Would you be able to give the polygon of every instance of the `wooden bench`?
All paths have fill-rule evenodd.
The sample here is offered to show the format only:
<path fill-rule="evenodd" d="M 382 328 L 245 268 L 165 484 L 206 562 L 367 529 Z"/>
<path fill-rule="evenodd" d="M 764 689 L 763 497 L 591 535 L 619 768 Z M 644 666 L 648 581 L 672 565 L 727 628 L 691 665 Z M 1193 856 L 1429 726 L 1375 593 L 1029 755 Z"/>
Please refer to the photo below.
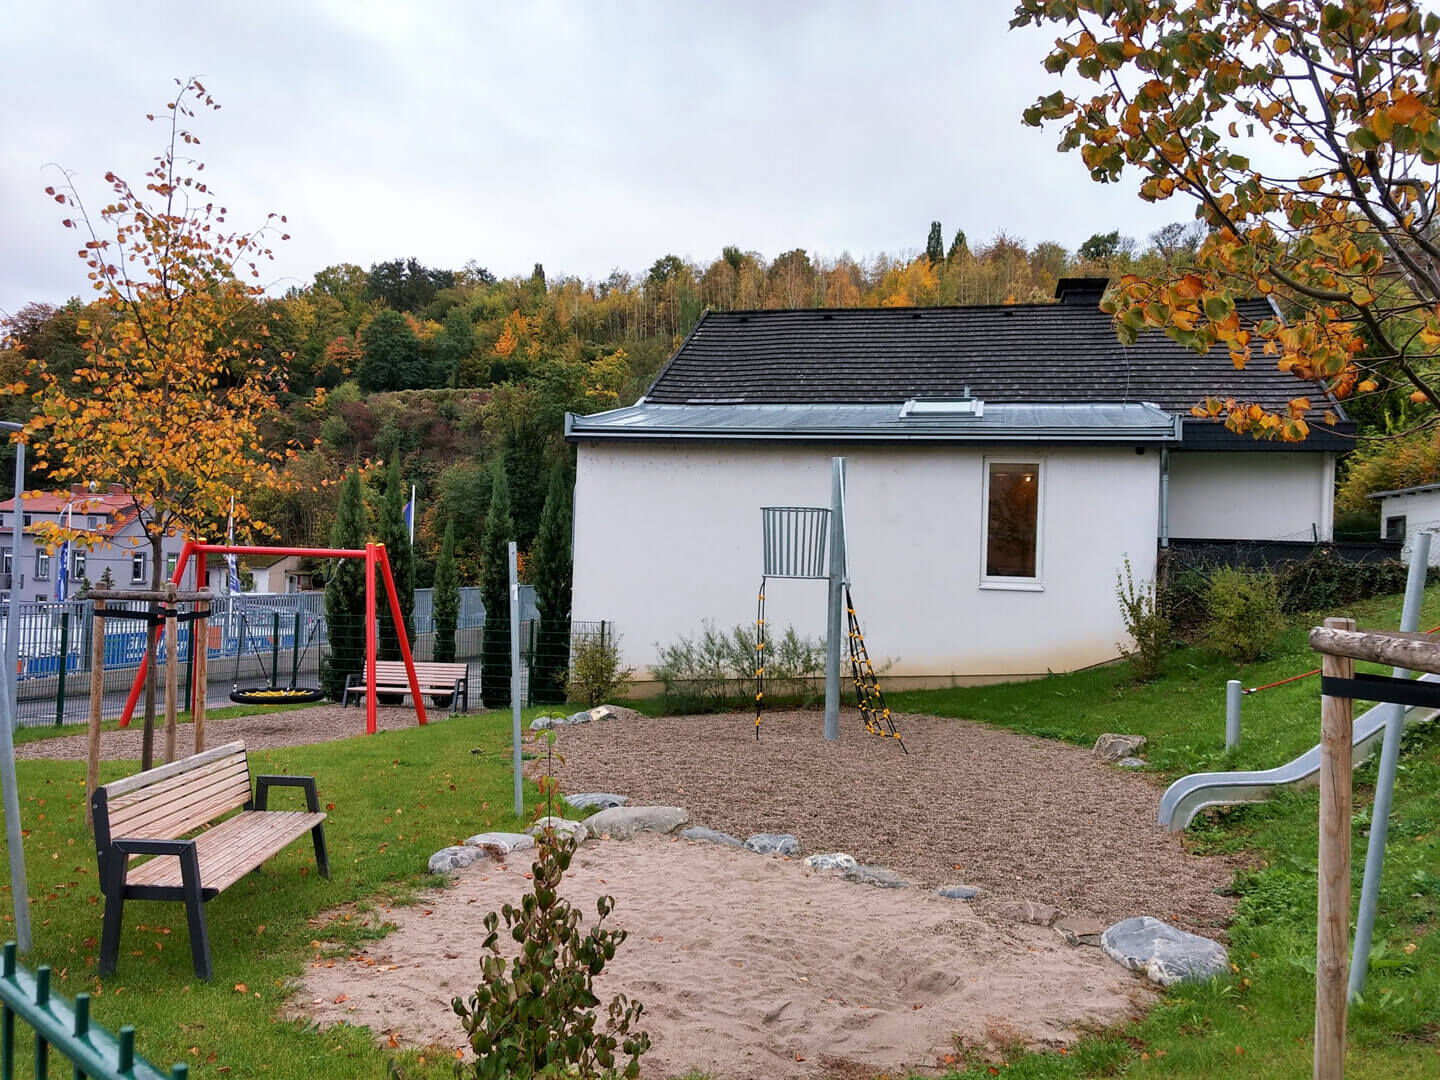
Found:
<path fill-rule="evenodd" d="M 321 811 L 314 777 L 267 775 L 256 776 L 253 795 L 245 744 L 237 741 L 98 787 L 91 798 L 100 884 L 106 901 L 98 971 L 105 976 L 115 971 L 121 933 L 123 906 L 126 899 L 182 901 L 186 906 L 194 973 L 207 981 L 213 974 L 203 905 L 309 831 L 321 877 L 330 876 L 323 823 L 327 815 Z M 268 809 L 268 789 L 281 786 L 301 787 L 305 794 L 307 811 L 280 811 Z"/>
<path fill-rule="evenodd" d="M 417 661 L 413 666 L 422 695 L 449 696 L 451 711 L 468 711 L 468 663 L 442 663 Z M 377 661 L 375 665 L 377 693 L 411 695 L 411 687 L 403 661 Z M 342 698 L 342 706 L 350 704 L 352 695 L 362 701 L 367 691 L 365 671 L 347 675 Z"/>

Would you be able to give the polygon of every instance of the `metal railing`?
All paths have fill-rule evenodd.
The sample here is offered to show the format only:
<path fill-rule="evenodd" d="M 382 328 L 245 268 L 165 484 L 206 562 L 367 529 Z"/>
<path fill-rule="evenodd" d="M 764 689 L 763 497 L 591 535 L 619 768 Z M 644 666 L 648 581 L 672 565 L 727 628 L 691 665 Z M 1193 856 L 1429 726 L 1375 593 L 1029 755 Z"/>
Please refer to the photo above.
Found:
<path fill-rule="evenodd" d="M 103 1080 L 184 1080 L 190 1075 L 187 1063 L 176 1064 L 166 1073 L 135 1053 L 135 1028 L 126 1025 L 115 1034 L 90 1019 L 90 995 L 78 994 L 73 1003 L 51 989 L 51 969 L 44 965 L 31 972 L 17 961 L 17 945 L 12 941 L 4 946 L 0 987 L 0 1080 L 13 1080 L 16 1076 L 16 1019 L 24 1021 L 33 1031 L 33 1078 L 43 1080 L 50 1076 L 51 1048 L 72 1065 L 71 1077 Z"/>

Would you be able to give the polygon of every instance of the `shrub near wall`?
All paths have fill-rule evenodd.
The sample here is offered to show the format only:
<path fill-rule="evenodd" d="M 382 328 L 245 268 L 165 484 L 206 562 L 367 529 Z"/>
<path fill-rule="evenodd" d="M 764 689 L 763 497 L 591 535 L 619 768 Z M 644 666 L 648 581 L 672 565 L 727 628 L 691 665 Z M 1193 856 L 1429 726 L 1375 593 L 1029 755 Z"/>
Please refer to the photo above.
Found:
<path fill-rule="evenodd" d="M 657 645 L 658 659 L 651 672 L 661 682 L 667 707 L 680 711 L 720 710 L 753 703 L 756 656 L 754 629 L 742 625 L 723 632 L 706 620 L 699 636 L 683 636 L 668 645 Z M 766 700 L 791 700 L 806 704 L 815 701 L 824 676 L 825 644 L 821 638 L 803 638 L 789 625 L 783 632 L 769 637 L 765 651 Z"/>

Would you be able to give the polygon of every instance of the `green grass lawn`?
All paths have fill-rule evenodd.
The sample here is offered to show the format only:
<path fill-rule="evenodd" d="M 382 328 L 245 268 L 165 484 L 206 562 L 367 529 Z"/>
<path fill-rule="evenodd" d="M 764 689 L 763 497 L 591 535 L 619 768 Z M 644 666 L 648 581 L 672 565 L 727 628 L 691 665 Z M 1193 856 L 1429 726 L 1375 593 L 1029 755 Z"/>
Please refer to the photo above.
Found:
<path fill-rule="evenodd" d="M 94 856 L 84 818 L 84 763 L 21 760 L 18 764 L 36 946 L 26 963 L 53 965 L 57 988 L 68 996 L 90 990 L 95 1017 L 113 1030 L 125 1022 L 137 1025 L 140 1051 L 158 1064 L 190 1062 L 193 1076 L 276 1077 L 333 1080 L 387 1076 L 386 1055 L 365 1032 L 344 1028 L 319 1033 L 300 1023 L 277 1020 L 295 978 L 315 955 L 312 940 L 351 942 L 378 933 L 359 917 L 319 926 L 316 917 L 336 907 L 357 913 L 407 901 L 419 887 L 441 883 L 424 872 L 427 857 L 436 849 L 488 828 L 513 829 L 509 713 L 495 712 L 452 718 L 427 727 L 252 754 L 254 772 L 313 774 L 330 815 L 327 827 L 333 878 L 318 879 L 306 838 L 206 905 L 216 976 L 208 986 L 193 978 L 182 904 L 128 902 L 118 973 L 102 983 L 94 974 L 102 911 Z M 451 1077 L 451 1062 L 419 1062 L 420 1054 L 406 1053 L 398 1059 L 410 1078 Z M 133 772 L 133 762 L 103 765 L 102 782 Z M 272 792 L 272 806 L 302 805 L 298 791 Z M 7 885 L 2 908 L 7 925 L 13 922 Z"/>
<path fill-rule="evenodd" d="M 486 828 L 510 828 L 509 715 L 487 712 L 415 729 L 253 755 L 256 771 L 314 774 L 332 815 L 328 826 L 334 878 L 321 882 L 303 841 L 207 906 L 217 977 L 209 986 L 193 980 L 181 905 L 129 904 L 119 974 L 103 984 L 93 974 L 101 918 L 94 860 L 83 818 L 83 763 L 19 762 L 37 948 L 29 962 L 53 964 L 63 993 L 91 990 L 100 1023 L 138 1025 L 142 1053 L 161 1064 L 185 1059 L 198 1076 L 385 1077 L 388 1057 L 366 1032 L 341 1028 L 324 1032 L 277 1018 L 318 940 L 353 943 L 384 932 L 373 917 L 436 881 L 422 871 L 432 850 Z M 1313 793 L 1286 794 L 1267 804 L 1211 812 L 1192 827 L 1189 841 L 1199 852 L 1245 852 L 1252 866 L 1237 881 L 1238 911 L 1229 936 L 1237 973 L 1227 981 L 1172 991 L 1140 1022 L 1121 1030 L 1095 1033 L 1067 1054 L 1020 1055 L 1005 1064 L 982 1063 L 954 1077 L 1072 1080 L 1091 1077 L 1288 1078 L 1307 1074 L 1312 1020 L 1317 800 Z M 1170 656 L 1160 681 L 1136 687 L 1123 665 L 1019 684 L 891 695 L 896 709 L 973 719 L 1086 745 L 1104 730 L 1148 735 L 1148 758 L 1166 778 L 1201 769 L 1272 767 L 1308 748 L 1318 739 L 1318 683 L 1311 679 L 1245 698 L 1243 745 L 1231 755 L 1223 751 L 1223 685 L 1236 669 L 1193 648 Z M 1440 732 L 1421 729 L 1406 738 L 1369 993 L 1351 1013 L 1350 1077 L 1403 1080 L 1440 1075 L 1440 801 Z M 1315 666 L 1298 624 L 1266 660 L 1239 673 L 1248 687 Z M 1363 862 L 1374 762 L 1357 773 L 1356 867 Z M 1391 596 L 1353 606 L 1362 626 L 1395 626 L 1400 598 Z M 451 1075 L 451 1064 L 407 1051 L 396 1059 L 407 1077 L 429 1080 Z M 1440 588 L 1428 595 L 1423 627 L 1440 624 Z M 337 908 L 353 915 L 322 927 L 316 917 Z M 121 776 L 134 765 L 109 765 L 104 778 Z"/>
<path fill-rule="evenodd" d="M 1315 792 L 1286 794 L 1266 804 L 1213 811 L 1195 822 L 1189 833 L 1196 851 L 1248 852 L 1255 867 L 1239 876 L 1237 918 L 1229 933 L 1236 976 L 1209 986 L 1174 990 L 1140 1023 L 1122 1031 L 1096 1035 L 1067 1055 L 1028 1055 L 998 1068 L 998 1075 L 1023 1080 L 1118 1076 L 1189 1078 L 1290 1078 L 1309 1074 L 1313 1015 L 1318 800 Z M 1024 683 L 891 695 L 894 709 L 976 719 L 1034 734 L 1088 745 L 1103 731 L 1146 734 L 1148 758 L 1166 778 L 1194 771 L 1274 767 L 1314 745 L 1319 737 L 1318 680 L 1308 679 L 1244 698 L 1242 745 L 1229 755 L 1223 750 L 1225 680 L 1237 677 L 1250 687 L 1304 671 L 1319 663 L 1305 643 L 1310 620 L 1286 633 L 1269 659 L 1241 670 L 1192 648 L 1170 656 L 1160 681 L 1134 686 L 1125 664 Z M 1351 1010 L 1348 1077 L 1379 1079 L 1440 1076 L 1440 867 L 1440 731 L 1421 728 L 1408 734 L 1400 772 L 1366 1000 Z M 1355 895 L 1359 893 L 1375 773 L 1374 758 L 1356 776 Z M 1400 597 L 1383 597 L 1352 606 L 1362 628 L 1398 625 Z M 1440 624 L 1440 588 L 1427 594 L 1422 630 Z M 960 1074 L 967 1078 L 997 1076 L 988 1064 Z"/>

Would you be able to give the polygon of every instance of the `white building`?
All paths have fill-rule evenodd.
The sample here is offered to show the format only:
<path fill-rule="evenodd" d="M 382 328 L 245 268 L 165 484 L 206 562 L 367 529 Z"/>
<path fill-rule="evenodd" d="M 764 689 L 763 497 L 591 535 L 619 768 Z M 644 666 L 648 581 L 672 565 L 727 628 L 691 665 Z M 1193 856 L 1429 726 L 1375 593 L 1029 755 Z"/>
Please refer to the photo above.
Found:
<path fill-rule="evenodd" d="M 1368 497 L 1379 501 L 1381 522 L 1380 534 L 1382 539 L 1402 541 L 1401 555 L 1408 560 L 1414 537 L 1420 533 L 1440 531 L 1440 484 L 1430 484 L 1374 493 Z M 1430 566 L 1440 566 L 1440 545 L 1432 541 L 1429 559 Z"/>
<path fill-rule="evenodd" d="M 628 663 L 645 670 L 660 646 L 697 632 L 707 619 L 720 628 L 752 624 L 762 564 L 761 506 L 829 505 L 830 459 L 846 457 L 850 578 L 872 656 L 892 659 L 886 685 L 943 685 L 1040 675 L 1115 658 L 1125 632 L 1116 601 L 1117 576 L 1127 558 L 1138 580 L 1155 576 L 1158 548 L 1171 540 L 1328 540 L 1331 536 L 1335 458 L 1346 442 L 1322 426 L 1303 444 L 1258 442 L 1187 414 L 1208 393 L 1280 408 L 1301 393 L 1323 402 L 1325 395 L 1262 362 L 1236 372 L 1224 351 L 1201 357 L 1154 333 L 1125 348 L 1097 304 L 1103 281 L 1062 281 L 1058 303 L 974 308 L 710 312 L 704 317 L 637 404 L 605 413 L 567 417 L 567 438 L 577 445 L 573 610 L 615 621 Z M 825 586 L 819 581 L 782 580 L 767 588 L 767 619 L 812 636 L 824 633 Z M 1274 318 L 1268 304 L 1241 305 L 1248 318 Z"/>

